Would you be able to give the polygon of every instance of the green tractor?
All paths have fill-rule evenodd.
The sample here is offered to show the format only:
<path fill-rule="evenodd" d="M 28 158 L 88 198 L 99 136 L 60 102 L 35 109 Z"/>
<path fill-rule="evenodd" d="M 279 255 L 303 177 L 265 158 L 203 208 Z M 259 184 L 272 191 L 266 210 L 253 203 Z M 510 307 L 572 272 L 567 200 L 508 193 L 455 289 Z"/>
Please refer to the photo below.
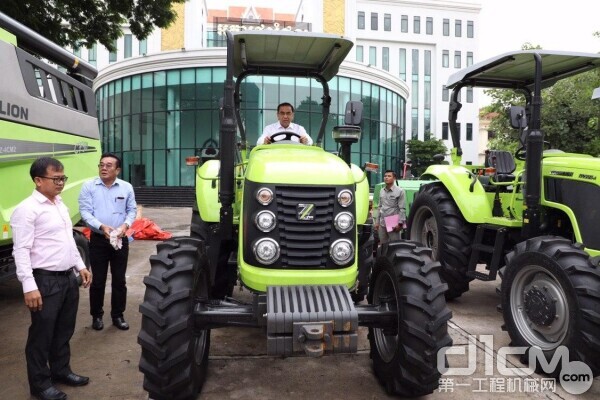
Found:
<path fill-rule="evenodd" d="M 97 175 L 96 166 L 101 154 L 98 124 L 96 114 L 96 101 L 91 85 L 97 74 L 96 69 L 67 51 L 2 13 L 0 13 L 0 113 L 0 178 L 5 186 L 0 192 L 0 282 L 14 277 L 16 270 L 12 252 L 12 230 L 8 222 L 17 204 L 30 195 L 34 188 L 29 176 L 30 164 L 38 157 L 48 156 L 57 158 L 62 162 L 69 177 L 61 196 L 69 210 L 73 225 L 80 221 L 78 197 L 82 184 Z M 87 239 L 77 230 L 73 230 L 75 240 L 84 261 L 89 265 Z M 62 67 L 67 71 L 63 72 L 40 59 L 42 57 Z"/>
<path fill-rule="evenodd" d="M 431 260 L 431 250 L 412 242 L 400 242 L 384 247 L 374 263 L 372 255 L 372 230 L 369 218 L 369 185 L 364 171 L 350 162 L 350 146 L 360 138 L 361 103 L 349 102 L 343 124 L 332 129 L 339 146 L 339 155 L 328 152 L 321 147 L 330 106 L 328 81 L 334 77 L 353 44 L 344 37 L 312 33 L 251 31 L 227 34 L 227 70 L 221 111 L 220 148 L 202 154 L 203 160 L 196 173 L 197 202 L 191 220 L 191 237 L 177 238 L 157 245 L 157 255 L 150 257 L 151 273 L 144 280 L 147 289 L 141 306 L 142 324 L 138 339 L 142 352 L 139 368 L 144 374 L 144 387 L 154 399 L 195 399 L 206 378 L 211 330 L 229 326 L 263 328 L 267 338 L 267 355 L 284 356 L 357 352 L 359 326 L 368 326 L 374 372 L 390 393 L 411 396 L 427 394 L 438 388 L 439 373 L 436 358 L 438 351 L 451 344 L 446 323 L 451 316 L 444 299 L 445 286 L 438 275 L 439 264 Z M 289 136 L 279 142 L 247 149 L 245 128 L 240 115 L 241 92 L 245 78 L 254 75 L 306 77 L 319 81 L 323 88 L 322 119 L 315 146 L 307 146 L 291 141 Z M 231 297 L 233 286 L 237 283 L 250 292 L 252 301 Z M 357 304 L 368 287 L 368 304 Z"/>
<path fill-rule="evenodd" d="M 467 291 L 471 280 L 493 281 L 498 273 L 503 280 L 499 289 L 505 330 L 509 333 L 513 346 L 538 347 L 550 358 L 561 345 L 567 347 L 571 358 L 586 363 L 596 377 L 600 372 L 600 205 L 600 159 L 587 155 L 566 153 L 549 147 L 541 130 L 541 90 L 564 78 L 600 67 L 600 55 L 532 50 L 504 54 L 462 70 L 450 77 L 448 87 L 452 89 L 449 122 L 454 148 L 452 152 L 453 165 L 434 165 L 429 167 L 421 178 L 419 190 L 409 211 L 408 232 L 410 239 L 420 242 L 432 249 L 434 259 L 442 262 L 441 277 L 450 286 L 445 296 L 452 300 Z M 522 94 L 526 100 L 526 107 L 511 106 L 511 126 L 521 131 L 521 147 L 514 155 L 505 151 L 487 151 L 484 166 L 459 166 L 461 151 L 457 120 L 461 105 L 457 100 L 461 89 L 465 86 L 491 88 L 512 89 Z"/>

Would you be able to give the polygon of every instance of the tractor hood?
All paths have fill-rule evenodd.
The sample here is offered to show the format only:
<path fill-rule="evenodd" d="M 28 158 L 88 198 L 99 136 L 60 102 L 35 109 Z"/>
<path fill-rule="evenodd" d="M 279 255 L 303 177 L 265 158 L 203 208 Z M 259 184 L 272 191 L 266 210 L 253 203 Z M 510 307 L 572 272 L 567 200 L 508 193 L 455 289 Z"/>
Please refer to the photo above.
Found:
<path fill-rule="evenodd" d="M 600 158 L 582 154 L 568 153 L 558 152 L 544 152 L 543 166 L 546 171 L 543 175 L 559 175 L 566 176 L 566 174 L 573 173 L 571 176 L 574 178 L 581 178 L 580 174 L 585 175 L 584 178 L 590 179 L 593 175 L 593 180 L 600 184 Z"/>
<path fill-rule="evenodd" d="M 356 181 L 351 169 L 345 162 L 335 155 L 329 153 L 318 147 L 288 144 L 257 145 L 250 154 L 246 175 L 248 180 L 256 182 L 271 183 L 280 183 L 320 185 L 346 185 L 355 183 Z"/>

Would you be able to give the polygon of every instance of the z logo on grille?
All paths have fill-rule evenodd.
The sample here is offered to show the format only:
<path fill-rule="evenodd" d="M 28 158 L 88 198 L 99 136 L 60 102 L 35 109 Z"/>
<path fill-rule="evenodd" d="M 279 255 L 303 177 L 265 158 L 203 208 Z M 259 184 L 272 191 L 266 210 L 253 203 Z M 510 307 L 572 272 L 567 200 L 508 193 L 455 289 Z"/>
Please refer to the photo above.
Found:
<path fill-rule="evenodd" d="M 298 204 L 297 207 L 297 219 L 300 221 L 312 221 L 315 219 L 316 209 L 315 205 L 313 204 Z"/>

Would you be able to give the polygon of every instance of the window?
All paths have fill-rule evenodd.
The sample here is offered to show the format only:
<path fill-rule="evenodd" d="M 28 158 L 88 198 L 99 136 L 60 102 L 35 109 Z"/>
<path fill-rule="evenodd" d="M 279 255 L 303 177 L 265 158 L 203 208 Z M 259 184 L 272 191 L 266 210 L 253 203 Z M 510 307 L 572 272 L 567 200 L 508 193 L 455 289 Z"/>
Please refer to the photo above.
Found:
<path fill-rule="evenodd" d="M 125 34 L 124 37 L 124 58 L 130 58 L 132 55 L 132 35 L 130 34 Z"/>
<path fill-rule="evenodd" d="M 404 81 L 406 81 L 406 49 L 402 48 L 400 49 L 399 50 L 399 77 Z"/>
<path fill-rule="evenodd" d="M 442 61 L 442 67 L 444 68 L 448 68 L 449 66 L 449 51 L 447 50 L 443 50 Z"/>
<path fill-rule="evenodd" d="M 449 101 L 449 89 L 444 85 L 443 84 L 442 91 L 442 101 L 447 102 Z"/>
<path fill-rule="evenodd" d="M 461 37 L 462 35 L 462 21 L 460 20 L 455 20 L 455 37 Z"/>
<path fill-rule="evenodd" d="M 472 141 L 473 139 L 473 124 L 471 123 L 467 123 L 466 128 L 466 140 L 468 141 Z"/>
<path fill-rule="evenodd" d="M 109 62 L 116 62 L 117 60 L 117 51 L 116 53 L 117 47 L 117 40 L 114 40 L 112 44 L 115 49 L 114 51 L 110 51 L 109 54 Z"/>
<path fill-rule="evenodd" d="M 371 30 L 378 30 L 378 14 L 376 13 L 371 13 Z"/>
<path fill-rule="evenodd" d="M 419 99 L 420 95 L 419 90 L 419 49 L 412 49 L 412 78 L 411 109 L 411 136 L 414 140 L 418 138 L 419 126 Z"/>
<path fill-rule="evenodd" d="M 369 49 L 369 64 L 373 66 L 377 66 L 376 47 L 370 46 Z"/>
<path fill-rule="evenodd" d="M 358 29 L 365 29 L 365 14 L 363 11 L 359 11 L 358 14 L 358 19 L 357 26 L 358 24 Z"/>
<path fill-rule="evenodd" d="M 414 18 L 413 25 L 413 30 L 415 34 L 419 34 L 420 32 L 420 18 L 419 16 L 415 16 Z"/>
<path fill-rule="evenodd" d="M 428 35 L 432 35 L 433 33 L 433 18 L 431 17 L 427 17 L 426 20 L 426 34 Z"/>
<path fill-rule="evenodd" d="M 364 62 L 363 46 L 361 45 L 360 45 L 356 47 L 356 61 L 359 62 Z"/>
<path fill-rule="evenodd" d="M 467 52 L 467 56 L 466 65 L 467 67 L 473 65 L 473 52 Z"/>
<path fill-rule="evenodd" d="M 457 68 L 461 68 L 461 52 L 459 51 L 455 51 L 454 56 L 454 67 Z"/>
<path fill-rule="evenodd" d="M 467 103 L 473 103 L 473 89 L 472 87 L 468 87 L 467 90 Z"/>
<path fill-rule="evenodd" d="M 442 139 L 444 140 L 448 140 L 449 136 L 448 131 L 449 133 L 449 127 L 447 122 L 443 122 L 445 123 L 442 123 Z"/>
<path fill-rule="evenodd" d="M 384 14 L 384 31 L 391 31 L 391 14 Z"/>
<path fill-rule="evenodd" d="M 461 137 L 461 125 L 460 123 L 456 123 L 456 125 L 457 135 L 460 140 Z"/>
<path fill-rule="evenodd" d="M 443 19 L 443 36 L 449 36 L 449 19 Z"/>
<path fill-rule="evenodd" d="M 473 21 L 467 21 L 467 37 L 469 38 L 473 38 L 474 36 L 474 25 Z"/>
<path fill-rule="evenodd" d="M 95 43 L 92 45 L 93 46 L 88 48 L 88 60 L 91 65 L 96 66 L 97 56 L 97 44 Z"/>
<path fill-rule="evenodd" d="M 406 33 L 408 32 L 408 16 L 406 15 L 402 15 L 401 18 L 401 32 Z"/>
<path fill-rule="evenodd" d="M 139 55 L 146 55 L 147 53 L 147 39 L 143 39 L 139 41 Z"/>
<path fill-rule="evenodd" d="M 75 47 L 73 50 L 73 55 L 74 55 L 79 58 L 81 58 L 81 48 L 79 47 Z"/>
<path fill-rule="evenodd" d="M 389 71 L 389 48 L 387 47 L 383 47 L 382 50 L 382 68 L 387 71 Z"/>

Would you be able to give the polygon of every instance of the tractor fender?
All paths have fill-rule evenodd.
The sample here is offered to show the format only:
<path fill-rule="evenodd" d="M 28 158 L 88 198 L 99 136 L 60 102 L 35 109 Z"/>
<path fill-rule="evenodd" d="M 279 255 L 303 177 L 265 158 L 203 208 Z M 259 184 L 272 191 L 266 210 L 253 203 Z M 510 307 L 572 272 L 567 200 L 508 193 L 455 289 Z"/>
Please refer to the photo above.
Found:
<path fill-rule="evenodd" d="M 209 160 L 198 167 L 196 174 L 196 183 L 195 188 L 197 205 L 202 221 L 207 222 L 220 222 L 219 213 L 221 205 L 218 199 L 218 194 L 219 186 L 218 177 L 220 166 L 220 160 Z"/>
<path fill-rule="evenodd" d="M 351 170 L 356 186 L 355 194 L 356 208 L 356 225 L 363 225 L 367 220 L 369 212 L 369 184 L 365 172 L 360 168 L 357 165 L 351 164 Z"/>
<path fill-rule="evenodd" d="M 484 223 L 486 219 L 492 217 L 492 210 L 484 189 L 477 179 L 473 185 L 473 174 L 466 168 L 462 166 L 436 165 L 431 165 L 420 178 L 423 180 L 428 179 L 440 181 L 449 192 L 459 209 L 465 220 L 470 223 Z"/>

